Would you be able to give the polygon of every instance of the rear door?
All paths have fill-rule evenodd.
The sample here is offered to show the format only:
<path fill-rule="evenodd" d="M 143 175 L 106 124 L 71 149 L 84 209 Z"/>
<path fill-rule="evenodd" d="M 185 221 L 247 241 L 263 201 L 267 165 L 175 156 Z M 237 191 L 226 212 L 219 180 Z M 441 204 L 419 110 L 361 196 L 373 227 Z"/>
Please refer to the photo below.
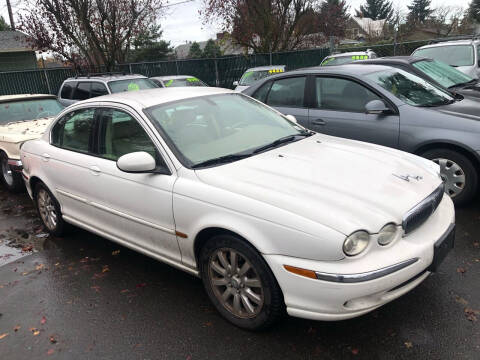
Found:
<path fill-rule="evenodd" d="M 391 147 L 397 147 L 399 135 L 399 117 L 392 105 L 378 94 L 364 85 L 352 79 L 332 76 L 317 76 L 313 84 L 314 88 L 312 92 L 315 96 L 314 105 L 309 111 L 308 127 L 313 130 L 325 134 L 374 143 Z M 366 114 L 365 105 L 372 100 L 383 100 L 396 113 L 389 115 L 380 115 Z"/>
<path fill-rule="evenodd" d="M 306 104 L 306 98 L 305 94 L 306 90 L 307 76 L 289 76 L 291 77 L 280 78 L 267 82 L 256 91 L 253 95 L 253 97 L 261 101 L 274 108 L 285 115 L 293 115 L 301 125 L 305 126 L 308 122 L 308 107 Z"/>

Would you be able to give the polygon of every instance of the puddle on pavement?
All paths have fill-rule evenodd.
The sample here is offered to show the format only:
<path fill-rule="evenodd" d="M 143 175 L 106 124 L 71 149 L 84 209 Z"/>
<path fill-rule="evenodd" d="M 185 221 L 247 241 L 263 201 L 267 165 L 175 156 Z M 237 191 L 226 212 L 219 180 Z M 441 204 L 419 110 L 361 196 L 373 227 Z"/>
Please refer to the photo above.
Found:
<path fill-rule="evenodd" d="M 0 266 L 10 263 L 30 254 L 35 251 L 39 251 L 45 249 L 45 243 L 49 236 L 45 231 L 34 207 L 32 202 L 26 193 L 18 194 L 10 194 L 0 188 Z"/>

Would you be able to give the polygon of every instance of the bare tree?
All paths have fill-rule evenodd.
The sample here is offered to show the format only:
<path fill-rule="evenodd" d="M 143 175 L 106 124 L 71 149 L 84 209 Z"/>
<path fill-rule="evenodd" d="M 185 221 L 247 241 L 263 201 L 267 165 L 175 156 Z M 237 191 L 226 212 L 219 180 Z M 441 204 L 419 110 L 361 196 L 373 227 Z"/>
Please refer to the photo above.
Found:
<path fill-rule="evenodd" d="M 435 8 L 427 22 L 431 24 L 431 25 L 439 36 L 447 36 L 454 32 L 459 28 L 465 12 L 464 8 L 457 6 L 442 6 Z"/>
<path fill-rule="evenodd" d="M 290 50 L 296 48 L 304 41 L 308 34 L 315 32 L 316 27 L 316 15 L 314 8 L 321 2 L 317 0 L 203 0 L 203 9 L 201 13 L 206 24 L 215 19 L 220 21 L 224 31 L 230 32 L 234 42 L 258 53 L 274 51 Z"/>
<path fill-rule="evenodd" d="M 132 40 L 153 22 L 162 9 L 163 0 L 26 0 L 27 4 L 20 14 L 20 29 L 30 36 L 33 47 L 45 51 L 50 51 L 70 61 L 77 66 L 85 65 L 92 66 L 104 65 L 107 70 L 112 70 L 115 64 L 125 62 Z"/>

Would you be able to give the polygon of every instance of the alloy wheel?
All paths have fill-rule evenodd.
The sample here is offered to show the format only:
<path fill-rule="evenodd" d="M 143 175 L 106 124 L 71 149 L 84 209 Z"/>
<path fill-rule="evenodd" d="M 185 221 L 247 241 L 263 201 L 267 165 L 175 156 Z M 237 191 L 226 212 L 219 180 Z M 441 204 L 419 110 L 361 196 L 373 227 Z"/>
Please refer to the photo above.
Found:
<path fill-rule="evenodd" d="M 441 177 L 445 185 L 445 192 L 452 198 L 457 196 L 464 190 L 466 183 L 466 179 L 464 170 L 455 162 L 451 160 L 443 158 L 436 158 L 432 160 L 440 166 L 440 171 Z"/>
<path fill-rule="evenodd" d="M 229 248 L 222 248 L 217 250 L 210 256 L 208 273 L 210 282 L 215 296 L 222 305 L 231 313 L 237 317 L 245 319 L 257 316 L 262 310 L 264 303 L 264 293 L 261 281 L 255 269 L 245 256 L 236 250 Z"/>
<path fill-rule="evenodd" d="M 14 182 L 12 170 L 8 164 L 8 160 L 6 157 L 2 157 L 1 160 L 2 175 L 5 182 L 8 186 L 13 186 L 13 182 Z"/>
<path fill-rule="evenodd" d="M 57 214 L 54 202 L 50 195 L 46 190 L 42 188 L 39 191 L 37 195 L 38 209 L 41 217 L 44 223 L 49 230 L 53 231 L 56 229 L 58 221 Z"/>

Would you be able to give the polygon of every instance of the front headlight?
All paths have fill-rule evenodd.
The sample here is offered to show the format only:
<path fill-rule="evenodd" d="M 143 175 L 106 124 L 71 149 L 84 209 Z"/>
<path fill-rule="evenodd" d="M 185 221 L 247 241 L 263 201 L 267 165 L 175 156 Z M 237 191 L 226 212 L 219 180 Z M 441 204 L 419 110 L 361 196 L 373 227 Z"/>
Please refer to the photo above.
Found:
<path fill-rule="evenodd" d="M 346 238 L 343 245 L 343 249 L 344 253 L 348 256 L 354 256 L 359 254 L 364 251 L 367 247 L 370 240 L 370 234 L 365 231 L 361 230 L 352 234 Z"/>
<path fill-rule="evenodd" d="M 392 223 L 385 225 L 380 231 L 377 238 L 378 244 L 382 246 L 385 246 L 389 244 L 396 238 L 398 229 L 396 225 Z"/>

